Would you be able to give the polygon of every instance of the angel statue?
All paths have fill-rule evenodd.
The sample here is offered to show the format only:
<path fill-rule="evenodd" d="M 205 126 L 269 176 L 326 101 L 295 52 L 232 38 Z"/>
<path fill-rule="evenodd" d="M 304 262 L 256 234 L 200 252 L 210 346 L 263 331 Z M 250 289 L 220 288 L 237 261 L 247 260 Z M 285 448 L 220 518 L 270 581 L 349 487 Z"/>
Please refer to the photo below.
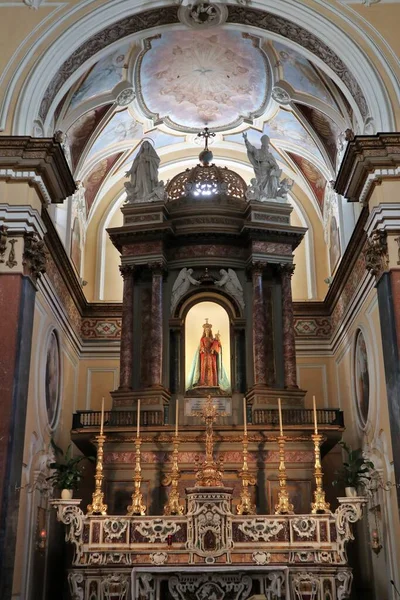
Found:
<path fill-rule="evenodd" d="M 192 277 L 193 272 L 193 268 L 182 268 L 177 277 L 174 284 L 172 289 L 171 300 L 171 313 L 173 313 L 179 301 L 186 293 L 189 289 L 191 285 L 200 285 L 200 281 L 197 280 Z"/>
<path fill-rule="evenodd" d="M 248 141 L 246 131 L 243 135 L 247 151 L 248 158 L 253 167 L 260 196 L 257 200 L 262 200 L 275 199 L 279 185 L 279 181 L 282 171 L 269 149 L 270 138 L 266 135 L 261 136 L 261 148 L 256 148 Z"/>
<path fill-rule="evenodd" d="M 127 194 L 127 203 L 140 202 L 145 202 L 163 200 L 165 194 L 164 183 L 158 180 L 158 171 L 160 162 L 160 158 L 155 150 L 149 141 L 145 140 L 142 145 L 134 160 L 130 170 L 126 172 L 126 176 L 130 178 L 130 182 L 125 182 L 125 187 Z"/>
<path fill-rule="evenodd" d="M 215 285 L 225 289 L 227 293 L 231 295 L 238 303 L 241 308 L 244 309 L 245 305 L 242 286 L 234 270 L 230 268 L 227 272 L 224 268 L 220 270 L 221 279 L 219 281 L 215 281 Z"/>
<path fill-rule="evenodd" d="M 291 189 L 293 187 L 294 181 L 294 180 L 288 178 L 284 178 L 280 183 L 280 186 L 277 192 L 276 196 L 278 199 L 287 200 L 288 194 L 288 193 Z"/>

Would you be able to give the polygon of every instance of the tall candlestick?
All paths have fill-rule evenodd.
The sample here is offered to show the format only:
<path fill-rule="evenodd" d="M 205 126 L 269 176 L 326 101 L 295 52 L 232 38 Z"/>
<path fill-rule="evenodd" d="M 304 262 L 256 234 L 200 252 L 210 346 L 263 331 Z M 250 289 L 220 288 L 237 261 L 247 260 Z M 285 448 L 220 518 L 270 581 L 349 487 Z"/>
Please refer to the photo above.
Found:
<path fill-rule="evenodd" d="M 243 404 L 244 422 L 244 435 L 247 436 L 247 412 L 246 399 L 247 398 L 243 397 Z"/>
<path fill-rule="evenodd" d="M 178 435 L 178 421 L 179 407 L 178 398 L 176 401 L 176 407 L 175 424 L 175 437 L 179 436 Z"/>
<path fill-rule="evenodd" d="M 314 421 L 314 425 L 315 435 L 318 435 L 318 429 L 317 418 L 316 403 L 315 396 L 313 396 L 313 407 Z"/>
<path fill-rule="evenodd" d="M 281 398 L 278 398 L 278 403 L 279 417 L 280 435 L 281 436 L 283 436 L 283 432 L 282 415 L 281 402 Z"/>
<path fill-rule="evenodd" d="M 101 418 L 100 431 L 100 435 L 103 435 L 104 419 L 104 397 L 102 397 L 101 412 Z"/>
<path fill-rule="evenodd" d="M 137 438 L 139 438 L 140 434 L 140 404 L 141 400 L 139 399 L 138 398 L 137 409 Z"/>

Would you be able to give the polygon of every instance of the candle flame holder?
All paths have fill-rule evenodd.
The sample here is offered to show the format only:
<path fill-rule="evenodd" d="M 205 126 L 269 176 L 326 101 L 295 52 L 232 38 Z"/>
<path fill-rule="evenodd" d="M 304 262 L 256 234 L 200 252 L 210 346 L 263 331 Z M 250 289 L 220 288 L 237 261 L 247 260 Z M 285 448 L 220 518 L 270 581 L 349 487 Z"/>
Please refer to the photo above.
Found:
<path fill-rule="evenodd" d="M 237 514 L 242 515 L 251 514 L 255 514 L 256 508 L 252 502 L 249 487 L 255 485 L 256 481 L 255 477 L 250 472 L 248 468 L 248 437 L 246 433 L 243 438 L 243 465 L 242 470 L 237 474 L 242 480 L 242 490 L 240 494 L 240 501 L 237 507 Z"/>
<path fill-rule="evenodd" d="M 182 515 L 185 511 L 185 507 L 181 504 L 178 487 L 178 483 L 181 476 L 179 469 L 178 458 L 179 438 L 176 434 L 173 441 L 173 461 L 171 473 L 165 477 L 162 483 L 166 486 L 171 486 L 168 497 L 168 500 L 164 507 L 164 515 Z"/>
<path fill-rule="evenodd" d="M 141 454 L 140 447 L 142 442 L 138 436 L 135 441 L 136 454 L 135 461 L 135 469 L 133 478 L 134 486 L 134 492 L 131 497 L 132 504 L 127 507 L 127 515 L 130 516 L 138 515 L 142 515 L 142 516 L 146 514 L 146 506 L 143 501 L 143 497 L 141 491 L 142 476 L 141 475 Z"/>
<path fill-rule="evenodd" d="M 285 460 L 285 438 L 282 434 L 277 437 L 279 448 L 279 465 L 278 469 L 279 473 L 279 485 L 278 502 L 275 506 L 275 514 L 294 514 L 294 509 L 293 505 L 290 500 L 287 488 L 287 482 Z"/>
<path fill-rule="evenodd" d="M 87 514 L 92 515 L 96 514 L 107 515 L 107 506 L 104 502 L 104 494 L 102 490 L 102 485 L 104 477 L 103 472 L 103 448 L 106 437 L 102 432 L 96 436 L 97 446 L 97 456 L 95 478 L 95 490 L 92 495 L 92 503 L 87 506 Z"/>
<path fill-rule="evenodd" d="M 316 488 L 314 492 L 314 501 L 311 505 L 311 509 L 312 514 L 321 513 L 325 513 L 330 512 L 330 505 L 325 499 L 325 493 L 323 489 L 322 482 L 323 474 L 321 464 L 321 460 L 320 447 L 323 437 L 321 434 L 316 433 L 311 436 L 314 443 L 315 463 L 315 468 L 314 473 L 316 485 Z"/>

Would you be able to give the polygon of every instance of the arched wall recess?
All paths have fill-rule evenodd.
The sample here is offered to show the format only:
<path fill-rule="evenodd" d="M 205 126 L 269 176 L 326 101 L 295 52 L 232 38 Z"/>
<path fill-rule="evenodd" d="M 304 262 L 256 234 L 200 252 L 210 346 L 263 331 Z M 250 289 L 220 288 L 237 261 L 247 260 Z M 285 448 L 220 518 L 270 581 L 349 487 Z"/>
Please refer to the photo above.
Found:
<path fill-rule="evenodd" d="M 267 10 L 281 19 L 287 19 L 293 26 L 294 22 L 309 32 L 318 31 L 325 42 L 340 58 L 356 76 L 358 82 L 367 100 L 369 116 L 373 118 L 376 129 L 389 131 L 393 129 L 394 120 L 388 96 L 377 69 L 365 55 L 354 40 L 330 20 L 309 7 L 287 0 L 279 4 L 279 10 L 273 2 L 270 0 L 258 8 Z M 20 135 L 32 133 L 33 123 L 38 114 L 44 87 L 48 87 L 54 76 L 59 70 L 67 56 L 82 44 L 82 40 L 86 40 L 117 21 L 138 12 L 135 3 L 126 3 L 121 0 L 98 8 L 69 28 L 68 32 L 59 35 L 58 39 L 43 55 L 31 72 L 20 93 L 12 132 Z M 383 70 L 392 76 L 391 70 L 384 56 L 374 47 L 377 61 L 381 63 Z M 357 35 L 361 35 L 371 47 L 369 36 L 359 28 L 355 27 Z M 62 98 L 59 90 L 53 99 L 47 94 L 50 104 L 56 104 Z M 3 110 L 3 122 L 5 118 L 4 111 L 10 103 L 12 90 L 10 89 Z M 165 7 L 163 13 L 169 12 L 170 21 L 174 7 Z M 11 88 L 17 85 L 19 77 L 11 83 Z M 344 87 L 337 75 L 335 78 L 339 86 Z M 241 10 L 252 10 L 247 7 L 240 7 Z M 54 90 L 58 87 L 53 85 Z"/>

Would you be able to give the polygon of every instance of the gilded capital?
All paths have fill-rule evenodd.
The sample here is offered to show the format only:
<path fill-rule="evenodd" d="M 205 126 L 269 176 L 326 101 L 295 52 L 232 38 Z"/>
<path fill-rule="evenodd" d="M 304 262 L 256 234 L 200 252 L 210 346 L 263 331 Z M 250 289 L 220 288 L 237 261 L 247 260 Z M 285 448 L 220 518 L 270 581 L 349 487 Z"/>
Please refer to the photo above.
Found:
<path fill-rule="evenodd" d="M 385 230 L 374 230 L 367 240 L 365 251 L 366 267 L 377 280 L 388 268 L 389 264 L 389 260 L 387 238 L 387 234 Z"/>

